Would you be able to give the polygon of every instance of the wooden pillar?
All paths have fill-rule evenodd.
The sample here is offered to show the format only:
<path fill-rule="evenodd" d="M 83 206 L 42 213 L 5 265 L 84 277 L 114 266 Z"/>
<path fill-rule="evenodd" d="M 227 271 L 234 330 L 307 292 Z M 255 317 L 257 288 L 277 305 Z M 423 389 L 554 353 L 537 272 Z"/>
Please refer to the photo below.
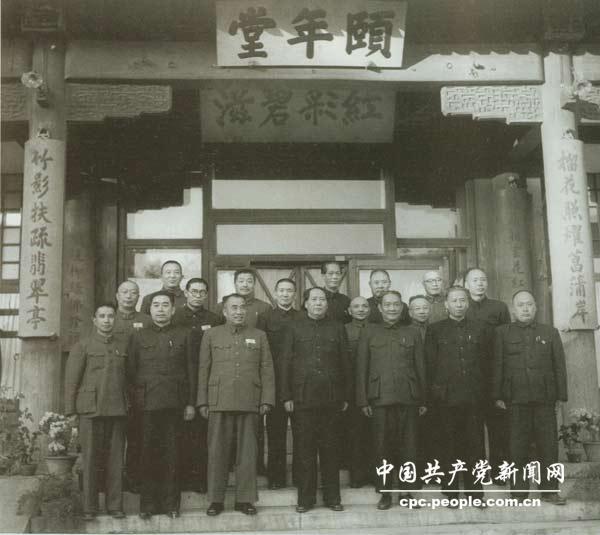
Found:
<path fill-rule="evenodd" d="M 583 158 L 583 144 L 577 140 L 577 122 L 574 112 L 563 108 L 561 104 L 572 83 L 571 56 L 564 48 L 549 49 L 544 59 L 545 77 L 543 88 L 543 122 L 541 127 L 546 196 L 552 288 L 553 317 L 555 326 L 560 330 L 566 350 L 569 396 L 568 408 L 584 407 L 598 411 L 600 407 L 594 337 L 597 319 L 593 273 L 593 258 L 587 196 L 587 183 Z"/>
<path fill-rule="evenodd" d="M 21 303 L 19 319 L 19 333 L 23 337 L 21 354 L 22 364 L 22 391 L 25 396 L 24 405 L 30 408 L 36 422 L 45 411 L 62 409 L 61 366 L 60 312 L 62 297 L 62 259 L 63 239 L 62 226 L 64 205 L 66 128 L 64 68 L 65 70 L 65 47 L 63 43 L 49 39 L 41 39 L 34 44 L 32 67 L 44 79 L 46 95 L 34 89 L 29 89 L 29 141 L 26 145 L 25 158 L 22 253 L 21 258 Z M 36 292 L 39 307 L 48 309 L 40 312 L 46 315 L 32 332 L 33 315 L 28 313 L 36 304 Z M 50 240 L 51 246 L 44 246 L 44 226 L 49 228 L 56 226 Z M 37 152 L 44 143 L 43 138 L 48 139 L 47 145 L 51 150 L 46 154 Z M 49 214 L 44 218 L 42 209 L 46 202 L 52 203 Z M 40 292 L 42 279 L 45 284 Z M 48 155 L 52 155 L 53 160 L 48 159 Z"/>
<path fill-rule="evenodd" d="M 96 225 L 95 248 L 95 258 L 96 298 L 101 301 L 114 301 L 118 283 L 118 244 L 119 212 L 116 199 L 106 198 L 99 201 L 95 216 Z"/>
<path fill-rule="evenodd" d="M 494 208 L 496 288 L 495 296 L 506 303 L 510 303 L 514 292 L 520 289 L 531 289 L 532 282 L 530 257 L 529 236 L 525 225 L 528 215 L 528 192 L 516 173 L 504 173 L 493 178 Z"/>
<path fill-rule="evenodd" d="M 477 253 L 476 263 L 467 267 L 478 267 L 486 272 L 488 279 L 488 295 L 495 298 L 497 297 L 497 277 L 495 260 L 496 256 L 496 244 L 495 217 L 493 211 L 489 208 L 494 205 L 494 199 L 493 184 L 490 179 L 476 179 L 472 181 L 473 183 L 473 215 Z"/>

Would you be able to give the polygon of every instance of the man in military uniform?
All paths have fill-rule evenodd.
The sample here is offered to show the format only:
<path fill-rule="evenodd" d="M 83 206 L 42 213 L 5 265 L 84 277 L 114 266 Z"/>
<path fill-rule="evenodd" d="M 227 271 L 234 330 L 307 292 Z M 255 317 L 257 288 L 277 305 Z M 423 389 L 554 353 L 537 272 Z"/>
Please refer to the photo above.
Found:
<path fill-rule="evenodd" d="M 140 515 L 141 519 L 149 519 L 154 513 L 163 512 L 172 518 L 179 516 L 180 493 L 178 464 L 179 460 L 178 441 L 183 420 L 190 421 L 196 413 L 194 408 L 196 379 L 191 337 L 185 328 L 173 325 L 174 298 L 171 292 L 156 292 L 152 298 L 150 309 L 152 326 L 133 331 L 129 344 L 128 374 L 134 393 L 134 405 L 142 414 L 142 439 L 140 473 L 141 482 Z"/>
<path fill-rule="evenodd" d="M 167 260 L 161 267 L 161 275 L 162 287 L 159 292 L 166 292 L 173 297 L 174 307 L 179 307 L 184 305 L 186 301 L 184 293 L 180 286 L 183 276 L 183 272 L 181 264 L 174 260 Z M 145 296 L 142 301 L 141 308 L 141 312 L 148 315 L 150 314 L 150 307 L 153 296 L 158 292 L 154 292 Z"/>
<path fill-rule="evenodd" d="M 235 292 L 245 298 L 246 306 L 246 318 L 245 322 L 248 327 L 256 327 L 258 321 L 258 317 L 272 308 L 270 304 L 262 300 L 255 297 L 256 273 L 250 269 L 240 269 L 234 273 L 234 278 Z M 224 316 L 224 308 L 223 303 L 219 303 L 216 311 L 219 316 Z"/>
<path fill-rule="evenodd" d="M 257 435 L 260 416 L 266 414 L 275 403 L 275 393 L 273 363 L 266 335 L 263 331 L 246 325 L 246 309 L 244 296 L 232 294 L 224 298 L 224 312 L 226 324 L 215 327 L 206 332 L 202 340 L 198 381 L 197 405 L 203 417 L 208 419 L 208 492 L 210 504 L 207 513 L 210 517 L 222 513 L 229 470 L 230 453 L 235 433 L 237 450 L 235 467 L 236 495 L 235 510 L 253 516 L 257 511 L 253 504 L 258 500 L 257 487 Z"/>
<path fill-rule="evenodd" d="M 173 325 L 185 327 L 191 335 L 192 353 L 194 361 L 194 370 L 193 377 L 197 377 L 201 342 L 205 332 L 222 323 L 220 317 L 205 308 L 208 295 L 208 284 L 203 278 L 191 278 L 186 284 L 185 290 L 186 304 L 181 307 L 176 308 L 172 321 Z M 193 490 L 204 494 L 207 489 L 207 421 L 197 413 L 192 420 L 183 424 L 181 444 L 181 490 Z"/>
<path fill-rule="evenodd" d="M 566 364 L 562 342 L 558 332 L 554 327 L 535 322 L 536 303 L 532 294 L 524 289 L 513 295 L 513 308 L 516 322 L 497 328 L 494 357 L 493 394 L 498 409 L 508 411 L 510 459 L 520 471 L 530 460 L 530 445 L 534 442 L 536 446 L 535 460 L 540 462 L 541 475 L 540 490 L 558 490 L 557 481 L 548 482 L 545 476 L 547 467 L 558 461 L 557 427 L 555 411 L 561 402 L 567 402 Z M 521 500 L 527 497 L 530 482 L 522 478 L 520 472 L 511 485 L 513 496 Z M 558 505 L 564 505 L 567 501 L 556 493 L 542 493 L 542 499 Z"/>
<path fill-rule="evenodd" d="M 425 296 L 421 295 L 411 296 L 409 303 L 409 315 L 411 319 L 411 326 L 416 329 L 419 333 L 423 342 L 424 342 L 431 315 L 432 309 L 429 299 Z"/>
<path fill-rule="evenodd" d="M 483 417 L 483 404 L 487 399 L 488 391 L 485 373 L 489 366 L 491 339 L 489 329 L 484 323 L 470 319 L 466 315 L 469 304 L 467 290 L 461 287 L 451 287 L 447 292 L 446 302 L 449 318 L 428 326 L 425 343 L 429 395 L 439 413 L 441 427 L 440 432 L 443 445 L 441 469 L 446 475 L 441 490 L 449 497 L 458 497 L 445 491 L 459 489 L 458 473 L 451 477 L 452 464 L 459 459 L 466 463 L 466 470 L 463 474 L 465 488 L 469 490 L 466 494 L 475 497 L 483 497 L 481 482 L 476 483 L 472 471 L 478 461 L 484 458 Z"/>
<path fill-rule="evenodd" d="M 372 450 L 370 421 L 356 404 L 355 395 L 349 401 L 349 409 L 342 414 L 341 420 L 343 424 L 342 443 L 350 446 L 347 448 L 343 448 L 342 455 L 347 457 L 350 474 L 350 488 L 360 488 L 372 480 L 371 465 Z M 352 300 L 348 311 L 352 321 L 345 325 L 352 365 L 351 382 L 351 392 L 355 393 L 355 380 L 357 351 L 359 339 L 365 331 L 368 325 L 368 319 L 370 312 L 369 302 L 366 298 L 359 296 Z"/>
<path fill-rule="evenodd" d="M 488 280 L 485 272 L 478 268 L 471 268 L 465 275 L 465 287 L 469 292 L 469 307 L 467 313 L 467 318 L 484 322 L 493 329 L 500 325 L 509 324 L 511 320 L 508 308 L 504 302 L 487 297 Z M 505 412 L 498 409 L 494 404 L 493 400 L 487 400 L 484 409 L 484 420 L 488 433 L 489 455 L 489 461 L 495 473 L 500 463 L 508 458 L 508 424 Z M 491 365 L 485 372 L 486 387 L 491 390 L 492 372 Z"/>
<path fill-rule="evenodd" d="M 383 320 L 379 305 L 380 305 L 382 296 L 391 289 L 391 279 L 388 272 L 383 269 L 376 269 L 371 271 L 369 281 L 369 285 L 373 296 L 368 299 L 370 309 L 369 322 L 374 323 L 381 323 Z M 408 306 L 403 301 L 400 320 L 403 325 L 411 324 L 408 311 Z"/>
<path fill-rule="evenodd" d="M 440 272 L 436 270 L 425 272 L 422 279 L 424 288 L 426 293 L 425 297 L 428 301 L 431 309 L 430 313 L 429 322 L 432 323 L 446 319 L 447 313 L 445 306 L 443 279 Z"/>
<path fill-rule="evenodd" d="M 375 468 L 382 465 L 385 459 L 396 467 L 393 474 L 397 474 L 397 468 L 406 462 L 415 462 L 417 454 L 417 427 L 418 415 L 426 413 L 425 400 L 426 395 L 425 362 L 421 337 L 415 329 L 401 325 L 400 321 L 403 305 L 400 293 L 389 291 L 383 294 L 379 307 L 384 321 L 370 327 L 359 340 L 356 376 L 356 403 L 367 417 L 373 418 Z M 377 507 L 382 510 L 389 509 L 392 501 L 390 493 L 383 493 Z M 378 481 L 378 491 L 392 488 L 394 477 L 389 474 L 384 482 Z M 416 484 L 404 484 L 404 492 L 414 488 Z"/>
<path fill-rule="evenodd" d="M 127 343 L 129 336 L 134 330 L 150 326 L 152 322 L 149 316 L 136 310 L 140 294 L 138 285 L 133 281 L 126 280 L 119 285 L 116 295 L 117 307 L 114 324 L 113 335 L 122 339 Z M 139 469 L 142 434 L 141 421 L 141 415 L 131 407 L 127 423 L 126 470 L 126 483 L 128 491 L 139 492 Z"/>
<path fill-rule="evenodd" d="M 96 307 L 93 320 L 94 332 L 87 338 L 76 343 L 71 350 L 67 363 L 65 375 L 65 413 L 72 417 L 72 425 L 79 428 L 83 466 L 83 507 L 85 520 L 93 520 L 98 510 L 97 466 L 99 453 L 106 451 L 106 508 L 114 518 L 124 518 L 122 492 L 122 473 L 127 411 L 126 374 L 127 349 L 125 340 L 113 336 L 115 317 L 115 307 L 111 304 L 102 304 Z"/>
<path fill-rule="evenodd" d="M 334 511 L 342 511 L 339 476 L 338 425 L 340 411 L 346 411 L 351 394 L 351 372 L 347 338 L 344 326 L 338 321 L 327 318 L 328 299 L 324 288 L 314 287 L 304 291 L 304 303 L 307 313 L 303 318 L 292 323 L 286 333 L 284 343 L 282 365 L 281 397 L 288 412 L 293 412 L 296 424 L 295 448 L 298 459 L 298 493 L 297 512 L 304 513 L 313 507 L 316 502 L 317 470 L 317 454 L 319 458 L 324 504 Z"/>
<path fill-rule="evenodd" d="M 343 277 L 342 266 L 337 262 L 326 262 L 321 265 L 321 273 L 323 277 L 324 287 L 328 303 L 327 308 L 327 318 L 344 323 L 350 322 L 347 310 L 350 304 L 350 299 L 347 295 L 343 294 L 339 291 Z"/>
<path fill-rule="evenodd" d="M 285 330 L 291 323 L 301 317 L 302 313 L 293 307 L 296 294 L 296 285 L 294 281 L 288 278 L 283 278 L 276 283 L 275 290 L 276 307 L 265 312 L 259 316 L 257 328 L 266 332 L 272 356 L 275 374 L 276 402 L 274 408 L 267 414 L 266 418 L 268 445 L 268 461 L 267 465 L 268 483 L 270 489 L 278 489 L 286 486 L 286 467 L 287 463 L 286 450 L 286 443 L 289 415 L 280 399 L 281 367 L 282 349 Z"/>

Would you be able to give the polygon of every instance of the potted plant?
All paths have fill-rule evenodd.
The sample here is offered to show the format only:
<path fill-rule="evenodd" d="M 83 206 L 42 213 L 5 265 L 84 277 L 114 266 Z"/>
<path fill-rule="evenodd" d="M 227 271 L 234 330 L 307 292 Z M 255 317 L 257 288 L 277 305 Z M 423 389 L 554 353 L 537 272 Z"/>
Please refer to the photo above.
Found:
<path fill-rule="evenodd" d="M 69 447 L 74 436 L 74 433 L 69 420 L 65 415 L 52 412 L 46 412 L 39 422 L 40 431 L 47 436 L 49 441 L 47 447 L 48 453 L 45 460 L 48 468 L 48 472 L 52 475 L 66 475 L 71 473 L 72 468 L 77 456 L 69 454 Z"/>
<path fill-rule="evenodd" d="M 38 441 L 39 431 L 32 432 L 29 427 L 28 423 L 34 421 L 31 412 L 27 408 L 19 412 L 19 424 L 14 436 L 11 455 L 13 459 L 12 473 L 29 476 L 34 475 L 37 468 L 37 464 L 33 458 L 38 450 Z"/>
<path fill-rule="evenodd" d="M 581 462 L 581 452 L 576 450 L 576 446 L 581 443 L 579 436 L 579 427 L 576 422 L 574 422 L 568 425 L 564 424 L 560 426 L 558 439 L 563 442 L 566 452 L 568 462 L 575 463 Z"/>
<path fill-rule="evenodd" d="M 600 462 L 600 415 L 597 413 L 584 408 L 571 410 L 571 415 L 575 420 L 575 422 L 584 435 L 582 442 L 588 461 L 595 462 Z"/>

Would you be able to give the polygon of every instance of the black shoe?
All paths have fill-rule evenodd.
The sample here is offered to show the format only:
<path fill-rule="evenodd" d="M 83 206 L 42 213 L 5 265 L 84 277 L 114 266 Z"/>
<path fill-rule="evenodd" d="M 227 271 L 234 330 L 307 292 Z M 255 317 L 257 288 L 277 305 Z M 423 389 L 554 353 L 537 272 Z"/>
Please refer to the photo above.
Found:
<path fill-rule="evenodd" d="M 139 514 L 139 518 L 143 520 L 148 520 L 152 517 L 152 513 L 150 512 L 140 512 Z"/>
<path fill-rule="evenodd" d="M 253 504 L 246 502 L 236 502 L 234 506 L 234 510 L 237 511 L 242 512 L 243 514 L 252 516 L 257 514 L 257 511 Z"/>
<path fill-rule="evenodd" d="M 380 510 L 387 510 L 391 508 L 392 502 L 391 495 L 387 493 L 381 495 L 381 497 L 377 505 L 377 509 Z"/>
<path fill-rule="evenodd" d="M 85 514 L 84 512 L 82 517 L 84 521 L 92 521 L 96 519 L 96 513 L 90 512 L 86 512 Z"/>
<path fill-rule="evenodd" d="M 209 506 L 206 512 L 207 516 L 216 516 L 220 514 L 223 510 L 225 505 L 221 502 L 212 502 Z"/>
<path fill-rule="evenodd" d="M 126 518 L 126 517 L 125 513 L 121 510 L 117 511 L 112 511 L 108 513 L 115 519 L 122 519 Z"/>
<path fill-rule="evenodd" d="M 542 501 L 553 504 L 554 505 L 566 505 L 567 501 L 567 500 L 556 493 L 557 494 L 542 494 L 541 499 Z"/>
<path fill-rule="evenodd" d="M 286 485 L 284 485 L 278 482 L 269 482 L 268 487 L 271 490 L 277 490 L 282 488 Z"/>
<path fill-rule="evenodd" d="M 296 512 L 299 513 L 305 513 L 312 509 L 312 506 L 302 505 L 297 505 L 296 508 Z"/>
<path fill-rule="evenodd" d="M 328 504 L 327 507 L 331 510 L 337 512 L 344 511 L 344 507 L 341 503 L 338 503 L 334 504 Z"/>
<path fill-rule="evenodd" d="M 165 513 L 168 518 L 174 519 L 179 518 L 180 514 L 179 511 L 175 510 L 174 511 L 170 511 L 166 513 Z"/>

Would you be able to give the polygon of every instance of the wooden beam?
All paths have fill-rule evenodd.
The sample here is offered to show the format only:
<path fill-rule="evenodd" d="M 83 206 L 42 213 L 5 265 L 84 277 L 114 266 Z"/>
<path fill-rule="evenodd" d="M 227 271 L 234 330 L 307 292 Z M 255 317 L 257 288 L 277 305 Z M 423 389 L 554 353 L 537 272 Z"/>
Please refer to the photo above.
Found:
<path fill-rule="evenodd" d="M 66 75 L 68 81 L 105 83 L 114 82 L 150 82 L 155 83 L 192 82 L 220 79 L 274 79 L 348 80 L 388 82 L 471 83 L 541 83 L 543 79 L 541 48 L 536 44 L 496 45 L 410 46 L 405 51 L 402 68 L 394 69 L 312 68 L 221 68 L 217 66 L 215 44 L 206 42 L 138 42 L 72 41 L 68 47 Z"/>
<path fill-rule="evenodd" d="M 429 249 L 446 248 L 466 249 L 472 246 L 472 242 L 471 238 L 397 238 L 397 248 L 425 248 Z"/>
<path fill-rule="evenodd" d="M 31 70 L 32 58 L 32 48 L 31 43 L 23 39 L 1 39 L 1 75 L 2 81 L 15 80 L 20 80 L 22 74 Z"/>

